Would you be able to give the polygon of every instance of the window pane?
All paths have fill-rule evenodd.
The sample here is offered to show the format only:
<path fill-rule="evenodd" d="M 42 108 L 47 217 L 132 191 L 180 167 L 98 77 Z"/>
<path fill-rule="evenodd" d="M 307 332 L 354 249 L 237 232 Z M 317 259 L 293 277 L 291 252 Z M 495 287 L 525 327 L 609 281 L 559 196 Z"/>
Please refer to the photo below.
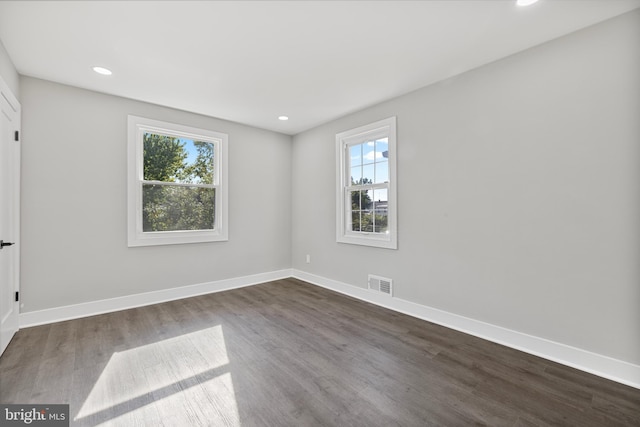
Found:
<path fill-rule="evenodd" d="M 372 207 L 372 200 L 371 195 L 372 197 L 373 190 L 362 190 L 364 191 L 360 191 L 360 206 L 362 210 L 369 209 L 373 208 Z"/>
<path fill-rule="evenodd" d="M 214 184 L 214 144 L 209 142 L 194 141 L 190 139 L 173 137 L 164 135 L 149 133 L 143 133 L 144 180 L 151 181 L 190 183 Z"/>
<path fill-rule="evenodd" d="M 388 213 L 386 209 L 384 210 L 376 210 L 375 213 L 375 219 L 374 217 L 375 223 L 374 232 L 379 233 L 383 233 L 387 232 L 388 228 Z"/>
<path fill-rule="evenodd" d="M 370 141 L 362 144 L 363 156 L 363 164 L 368 164 L 372 163 L 376 160 L 375 145 L 374 141 Z"/>
<path fill-rule="evenodd" d="M 364 210 L 361 214 L 361 231 L 364 232 L 373 232 L 373 216 L 372 211 L 368 210 Z"/>
<path fill-rule="evenodd" d="M 388 158 L 388 138 L 385 138 L 378 140 L 375 143 L 376 157 L 378 160 Z"/>
<path fill-rule="evenodd" d="M 350 212 L 351 222 L 350 227 L 347 228 L 354 232 L 365 231 L 372 232 L 373 230 L 371 207 L 372 207 L 373 203 L 371 198 L 372 190 L 367 190 L 363 191 L 350 191 L 351 209 L 351 214 Z"/>
<path fill-rule="evenodd" d="M 193 230 L 214 230 L 215 197 L 215 189 L 209 188 L 143 184 L 143 232 Z"/>
<path fill-rule="evenodd" d="M 377 189 L 373 191 L 374 209 L 379 210 L 386 210 L 388 205 L 388 198 L 387 193 L 388 195 L 387 189 Z"/>
<path fill-rule="evenodd" d="M 360 191 L 351 191 L 350 193 L 351 207 L 352 210 L 360 210 Z"/>
<path fill-rule="evenodd" d="M 347 227 L 348 230 L 356 232 L 370 232 L 383 233 L 387 231 L 388 214 L 387 213 L 387 189 L 380 190 L 350 191 L 350 197 L 351 201 L 350 222 Z"/>
<path fill-rule="evenodd" d="M 375 179 L 374 183 L 384 183 L 389 181 L 389 172 L 388 163 L 389 162 L 385 161 L 384 162 L 376 163 L 375 166 Z"/>
<path fill-rule="evenodd" d="M 363 166 L 363 175 L 362 184 L 369 184 L 374 183 L 374 164 L 371 164 Z"/>
<path fill-rule="evenodd" d="M 360 213 L 361 211 L 357 210 L 359 211 L 352 211 L 351 216 L 351 231 L 355 231 L 356 232 L 360 231 Z"/>
<path fill-rule="evenodd" d="M 362 163 L 362 146 L 363 145 L 360 144 L 353 146 L 350 149 L 350 165 L 353 166 L 361 165 Z"/>
<path fill-rule="evenodd" d="M 186 173 L 184 177 L 180 182 L 206 184 L 214 184 L 214 144 L 209 142 L 197 141 L 181 139 L 185 144 L 185 148 L 188 154 L 186 161 L 185 171 Z"/>
<path fill-rule="evenodd" d="M 360 184 L 362 179 L 362 166 L 351 167 L 351 183 L 352 185 L 356 184 Z"/>

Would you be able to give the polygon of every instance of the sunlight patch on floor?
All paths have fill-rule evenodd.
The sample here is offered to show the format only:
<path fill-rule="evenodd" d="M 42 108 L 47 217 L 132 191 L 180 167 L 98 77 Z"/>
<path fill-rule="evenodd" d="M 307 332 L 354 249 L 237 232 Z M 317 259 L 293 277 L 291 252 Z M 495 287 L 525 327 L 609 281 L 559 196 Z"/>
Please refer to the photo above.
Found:
<path fill-rule="evenodd" d="M 119 425 L 161 423 L 193 425 L 240 425 L 239 417 L 222 326 L 217 326 L 114 353 L 102 372 L 75 418 L 79 422 L 95 425 L 106 423 Z"/>

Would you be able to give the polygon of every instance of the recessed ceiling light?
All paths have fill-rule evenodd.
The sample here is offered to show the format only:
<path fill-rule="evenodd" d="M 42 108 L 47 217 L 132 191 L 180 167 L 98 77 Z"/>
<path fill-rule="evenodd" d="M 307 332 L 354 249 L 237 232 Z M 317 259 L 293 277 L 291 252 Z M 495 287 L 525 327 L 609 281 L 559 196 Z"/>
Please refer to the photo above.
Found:
<path fill-rule="evenodd" d="M 104 75 L 111 75 L 112 73 L 112 71 L 108 69 L 103 67 L 96 66 L 92 68 L 95 72 Z"/>
<path fill-rule="evenodd" d="M 533 4 L 537 2 L 539 0 L 517 0 L 517 5 L 520 6 L 528 6 Z"/>
<path fill-rule="evenodd" d="M 289 118 L 288 116 L 281 115 L 283 116 L 279 116 L 278 119 L 282 121 L 286 121 L 290 119 Z"/>

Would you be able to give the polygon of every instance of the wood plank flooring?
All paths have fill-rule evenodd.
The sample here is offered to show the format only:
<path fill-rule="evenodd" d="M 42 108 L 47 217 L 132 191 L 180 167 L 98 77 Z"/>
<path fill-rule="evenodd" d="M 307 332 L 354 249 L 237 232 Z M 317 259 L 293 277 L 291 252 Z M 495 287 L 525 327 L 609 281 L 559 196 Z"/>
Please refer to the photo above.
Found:
<path fill-rule="evenodd" d="M 287 279 L 240 289 L 97 316 L 20 330 L 0 360 L 0 403 L 70 403 L 71 425 L 160 426 L 453 426 L 479 425 L 500 426 L 640 426 L 640 390 L 638 390 L 492 343 L 366 303 L 293 279 Z"/>

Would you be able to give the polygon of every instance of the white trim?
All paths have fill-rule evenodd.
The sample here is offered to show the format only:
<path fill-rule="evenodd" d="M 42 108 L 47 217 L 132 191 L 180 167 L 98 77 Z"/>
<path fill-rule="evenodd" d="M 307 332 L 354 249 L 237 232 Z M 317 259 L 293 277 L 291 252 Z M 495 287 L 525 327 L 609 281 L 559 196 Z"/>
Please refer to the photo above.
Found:
<path fill-rule="evenodd" d="M 397 192 L 396 153 L 397 147 L 396 124 L 396 117 L 394 116 L 382 120 L 336 134 L 336 242 L 369 246 L 390 249 L 397 249 Z M 346 207 L 351 205 L 347 192 L 348 185 L 347 159 L 346 150 L 349 145 L 360 144 L 368 140 L 381 138 L 388 137 L 388 151 L 389 181 L 387 185 L 388 197 L 387 211 L 388 217 L 388 234 L 378 233 L 359 233 L 347 231 Z"/>
<path fill-rule="evenodd" d="M 369 290 L 302 271 L 293 269 L 293 277 L 364 301 L 456 330 L 574 368 L 636 388 L 640 389 L 640 366 L 582 349 L 527 334 L 419 304 L 375 292 Z"/>
<path fill-rule="evenodd" d="M 128 247 L 224 241 L 228 241 L 228 140 L 228 135 L 224 133 L 129 115 L 128 122 Z M 142 232 L 142 190 L 143 176 L 143 150 L 142 143 L 143 133 L 149 131 L 166 135 L 214 143 L 214 184 L 208 185 L 188 185 L 199 187 L 215 188 L 215 217 L 213 230 L 175 231 L 161 232 Z M 172 182 L 171 185 L 182 186 Z"/>
<path fill-rule="evenodd" d="M 118 311 L 138 307 L 229 290 L 292 277 L 291 269 L 282 270 L 192 285 L 101 300 L 36 311 L 21 313 L 19 317 L 20 328 L 29 327 L 74 319 Z"/>

